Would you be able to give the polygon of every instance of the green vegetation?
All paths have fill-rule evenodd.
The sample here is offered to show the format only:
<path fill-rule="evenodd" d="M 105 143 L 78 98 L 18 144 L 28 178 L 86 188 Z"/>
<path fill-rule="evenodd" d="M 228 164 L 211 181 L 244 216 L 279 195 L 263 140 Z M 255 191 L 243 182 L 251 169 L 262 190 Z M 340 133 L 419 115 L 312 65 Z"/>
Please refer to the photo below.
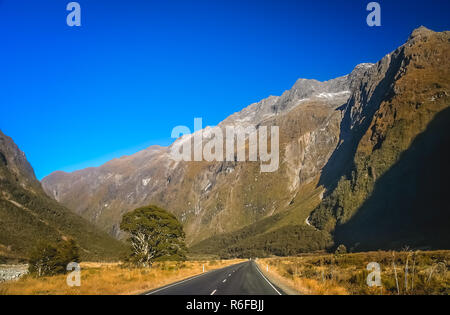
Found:
<path fill-rule="evenodd" d="M 45 276 L 49 276 L 66 273 L 67 265 L 72 262 L 80 262 L 79 248 L 74 240 L 69 240 L 67 241 L 60 241 L 59 243 L 55 244 L 44 242 L 39 242 L 32 251 L 29 256 L 29 273 L 40 277 Z"/>
<path fill-rule="evenodd" d="M 239 258 L 266 257 L 272 255 L 282 256 L 295 255 L 301 253 L 316 251 L 321 250 L 330 245 L 331 241 L 329 234 L 322 231 L 318 231 L 311 227 L 298 225 L 285 226 L 270 232 L 265 231 L 278 219 L 275 217 L 270 217 L 259 222 L 235 232 L 220 235 L 207 239 L 192 246 L 189 250 L 193 253 L 218 254 L 222 258 Z"/>
<path fill-rule="evenodd" d="M 155 260 L 186 260 L 185 235 L 182 226 L 175 216 L 163 209 L 153 205 L 139 208 L 124 215 L 120 226 L 123 231 L 128 232 L 130 236 L 129 240 L 131 244 L 132 252 L 131 251 L 130 261 L 141 266 L 151 266 Z"/>
<path fill-rule="evenodd" d="M 272 255 L 278 255 L 283 256 L 314 251 L 319 251 L 331 246 L 332 242 L 329 233 L 317 230 L 305 224 L 305 220 L 313 209 L 319 204 L 320 200 L 319 196 L 322 190 L 322 187 L 316 187 L 316 181 L 311 182 L 302 186 L 297 195 L 290 203 L 286 210 L 266 218 L 261 219 L 255 223 L 249 225 L 233 232 L 216 235 L 199 242 L 190 247 L 190 255 L 197 257 L 203 255 L 218 255 L 223 258 L 232 258 L 237 257 L 241 258 L 262 257 L 266 257 Z"/>

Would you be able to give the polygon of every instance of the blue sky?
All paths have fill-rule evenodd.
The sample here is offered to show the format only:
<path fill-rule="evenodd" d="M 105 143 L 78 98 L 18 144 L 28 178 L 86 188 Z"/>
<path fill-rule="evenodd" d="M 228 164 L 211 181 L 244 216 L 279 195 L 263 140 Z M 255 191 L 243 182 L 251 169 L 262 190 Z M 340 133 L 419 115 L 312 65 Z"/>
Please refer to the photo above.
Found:
<path fill-rule="evenodd" d="M 413 1 L 399 0 L 380 1 L 383 26 L 371 28 L 366 25 L 366 6 L 370 1 L 358 0 L 336 1 L 308 1 L 220 0 L 196 1 L 80 0 L 82 27 L 66 26 L 66 6 L 69 1 L 53 0 L 0 0 L 0 129 L 12 138 L 26 154 L 39 179 L 55 170 L 70 171 L 103 163 L 112 158 L 133 153 L 152 144 L 169 145 L 172 128 L 178 125 L 192 126 L 194 117 L 202 117 L 205 125 L 213 125 L 246 106 L 270 95 L 279 95 L 294 84 L 298 78 L 312 78 L 324 80 L 347 74 L 359 63 L 376 61 L 403 43 L 414 28 L 423 25 L 438 31 L 449 30 L 450 0 Z"/>

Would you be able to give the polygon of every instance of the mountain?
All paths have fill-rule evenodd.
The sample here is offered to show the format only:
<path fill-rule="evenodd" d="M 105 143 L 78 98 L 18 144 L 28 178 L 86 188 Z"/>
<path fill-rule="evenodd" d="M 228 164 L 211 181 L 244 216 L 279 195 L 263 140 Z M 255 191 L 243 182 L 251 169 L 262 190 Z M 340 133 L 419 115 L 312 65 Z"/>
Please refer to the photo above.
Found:
<path fill-rule="evenodd" d="M 61 205 L 46 195 L 40 183 L 36 178 L 33 169 L 27 160 L 24 153 L 20 150 L 10 137 L 6 136 L 0 130 L 0 257 L 25 258 L 36 243 L 41 240 L 56 241 L 63 239 L 74 239 L 80 245 L 82 258 L 87 259 L 110 259 L 117 258 L 124 250 L 124 245 L 101 231 L 92 224 Z"/>
<path fill-rule="evenodd" d="M 434 140 L 447 133 L 437 127 L 431 128 L 435 119 L 446 122 L 444 114 L 448 104 L 448 82 L 449 32 L 436 33 L 424 28 L 416 29 L 405 44 L 386 56 L 376 64 L 360 64 L 348 75 L 324 82 L 300 78 L 291 89 L 278 96 L 271 96 L 230 116 L 214 128 L 206 127 L 204 142 L 208 141 L 215 128 L 225 129 L 228 125 L 243 129 L 253 126 L 280 126 L 280 160 L 278 172 L 261 173 L 259 162 L 175 162 L 169 153 L 195 136 L 184 136 L 173 143 L 169 148 L 151 147 L 136 154 L 111 161 L 102 166 L 70 173 L 58 172 L 51 174 L 42 181 L 45 191 L 55 199 L 118 238 L 122 237 L 118 225 L 124 213 L 145 204 L 156 203 L 172 211 L 184 224 L 188 242 L 194 251 L 220 253 L 224 255 L 246 255 L 274 253 L 282 255 L 327 248 L 341 242 L 353 247 L 358 243 L 362 244 L 373 237 L 378 228 L 369 228 L 368 218 L 381 224 L 389 220 L 389 214 L 395 212 L 392 207 L 402 205 L 401 215 L 409 216 L 408 207 L 402 200 L 414 195 L 426 200 L 431 187 L 448 188 L 448 182 L 439 180 L 432 185 L 428 184 L 439 169 L 445 170 L 443 161 L 434 156 L 413 154 L 407 160 L 406 165 L 415 165 L 413 172 L 426 163 L 434 168 L 434 173 L 424 172 L 414 186 L 403 173 L 395 175 L 395 182 L 384 179 L 396 164 L 400 163 L 422 133 L 427 133 L 429 126 L 433 131 L 429 137 Z M 390 234 L 395 228 L 388 228 L 376 246 L 396 246 L 405 240 L 406 235 Z M 401 196 L 395 204 L 368 202 L 374 198 L 382 200 L 393 194 Z M 433 211 L 428 221 L 446 222 L 445 211 Z M 425 241 L 409 244 L 436 245 L 431 238 L 420 236 Z M 433 206 L 447 209 L 439 197 Z M 404 220 L 403 225 L 413 224 L 418 218 Z M 408 187 L 410 194 L 406 195 L 397 187 Z M 434 152 L 444 152 L 442 147 L 433 147 Z M 248 150 L 251 145 L 248 141 L 244 145 Z M 420 187 L 424 188 L 423 195 L 419 194 Z M 424 140 L 425 144 L 437 142 Z M 409 233 L 408 237 L 420 238 Z"/>
<path fill-rule="evenodd" d="M 187 239 L 190 244 L 211 236 L 238 229 L 291 207 L 295 199 L 308 204 L 307 211 L 319 202 L 322 188 L 315 187 L 321 170 L 337 144 L 341 112 L 338 108 L 347 102 L 353 82 L 371 65 L 359 65 L 350 75 L 325 82 L 301 79 L 288 91 L 277 97 L 273 96 L 249 106 L 240 112 L 230 116 L 216 127 L 236 126 L 240 128 L 263 125 L 270 126 L 277 125 L 280 129 L 280 166 L 277 172 L 261 174 L 259 162 L 177 162 L 171 159 L 170 151 L 184 142 L 192 140 L 192 135 L 178 139 L 168 148 L 153 146 L 136 154 L 113 160 L 100 167 L 87 169 L 71 173 L 55 172 L 41 181 L 48 194 L 69 208 L 93 222 L 116 237 L 122 237 L 118 227 L 123 214 L 142 205 L 154 203 L 169 209 L 184 223 Z M 203 131 L 208 134 L 214 129 L 207 126 Z M 300 190 L 307 198 L 298 197 Z M 308 216 L 304 213 L 301 222 Z M 204 142 L 209 140 L 206 134 Z"/>

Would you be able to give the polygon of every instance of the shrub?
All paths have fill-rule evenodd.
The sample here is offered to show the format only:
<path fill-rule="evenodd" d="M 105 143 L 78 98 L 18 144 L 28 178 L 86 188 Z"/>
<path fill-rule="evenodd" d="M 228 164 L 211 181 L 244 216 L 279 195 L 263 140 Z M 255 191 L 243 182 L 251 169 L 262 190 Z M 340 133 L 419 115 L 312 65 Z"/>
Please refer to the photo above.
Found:
<path fill-rule="evenodd" d="M 338 246 L 335 252 L 336 255 L 340 255 L 345 254 L 347 253 L 347 249 L 345 245 L 342 244 Z"/>
<path fill-rule="evenodd" d="M 47 276 L 65 273 L 67 265 L 71 262 L 80 262 L 79 247 L 72 239 L 67 241 L 60 241 L 56 244 L 51 242 L 43 241 L 39 242 L 32 252 L 30 253 L 29 268 L 29 273 L 40 277 L 43 276 Z"/>

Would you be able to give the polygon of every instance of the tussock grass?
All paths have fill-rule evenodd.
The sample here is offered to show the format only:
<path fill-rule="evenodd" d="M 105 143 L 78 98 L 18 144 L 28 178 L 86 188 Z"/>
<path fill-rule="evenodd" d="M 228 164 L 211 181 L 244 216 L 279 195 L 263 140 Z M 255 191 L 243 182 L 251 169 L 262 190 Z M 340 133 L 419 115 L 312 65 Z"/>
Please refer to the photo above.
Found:
<path fill-rule="evenodd" d="M 66 283 L 66 275 L 62 275 L 38 278 L 28 275 L 17 281 L 4 283 L 0 284 L 0 294 L 5 295 L 95 295 L 123 295 L 138 294 L 150 290 L 202 273 L 204 264 L 206 271 L 220 268 L 240 262 L 242 260 L 221 260 L 217 261 L 158 262 L 150 268 L 132 268 L 116 263 L 102 263 L 90 262 L 81 264 L 81 287 L 69 287 Z"/>
<path fill-rule="evenodd" d="M 450 256 L 450 251 L 409 251 L 393 252 L 380 251 L 376 252 L 357 253 L 340 255 L 328 254 L 313 254 L 296 257 L 259 259 L 258 263 L 265 271 L 268 264 L 270 274 L 295 290 L 300 294 L 333 295 L 355 294 L 360 295 L 446 295 L 450 294 L 450 272 L 449 268 Z M 376 262 L 380 264 L 382 287 L 368 287 L 366 280 L 370 272 L 366 269 L 369 262 Z"/>

